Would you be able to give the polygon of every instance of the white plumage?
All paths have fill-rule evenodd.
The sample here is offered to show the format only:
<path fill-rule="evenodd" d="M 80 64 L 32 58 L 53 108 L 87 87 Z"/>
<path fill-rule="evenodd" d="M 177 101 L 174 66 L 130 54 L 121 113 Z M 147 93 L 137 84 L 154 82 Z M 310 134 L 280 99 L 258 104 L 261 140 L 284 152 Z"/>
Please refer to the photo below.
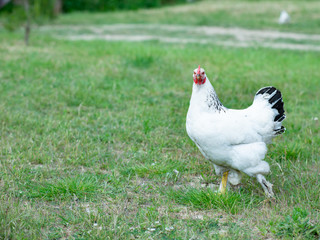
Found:
<path fill-rule="evenodd" d="M 284 132 L 285 128 L 281 124 L 285 117 L 283 107 L 283 103 L 281 93 L 273 87 L 268 87 L 260 89 L 257 93 L 251 106 L 242 110 L 235 110 L 224 107 L 219 100 L 212 85 L 206 76 L 204 69 L 200 68 L 194 70 L 193 77 L 194 81 L 190 103 L 187 115 L 186 125 L 187 133 L 197 146 L 205 157 L 213 163 L 217 174 L 221 175 L 229 172 L 226 181 L 234 185 L 238 184 L 241 179 L 241 172 L 256 178 L 262 186 L 267 196 L 271 197 L 274 195 L 272 191 L 272 184 L 267 181 L 264 176 L 270 172 L 269 164 L 263 160 L 267 151 L 267 143 L 270 143 L 273 137 Z M 223 180 L 219 189 L 224 192 Z"/>

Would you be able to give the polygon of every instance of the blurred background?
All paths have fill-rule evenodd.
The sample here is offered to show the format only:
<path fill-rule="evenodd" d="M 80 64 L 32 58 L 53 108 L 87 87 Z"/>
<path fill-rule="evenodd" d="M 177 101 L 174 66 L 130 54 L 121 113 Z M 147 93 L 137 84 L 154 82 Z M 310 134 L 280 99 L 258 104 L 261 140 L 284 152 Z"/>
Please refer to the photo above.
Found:
<path fill-rule="evenodd" d="M 119 10 L 135 10 L 141 8 L 153 8 L 171 4 L 182 3 L 186 1 L 184 0 L 131 0 L 118 1 L 116 0 L 99 0 L 95 1 L 83 0 L 80 1 L 72 0 L 0 0 L 0 13 L 4 15 L 3 26 L 9 30 L 13 30 L 19 27 L 23 24 L 25 24 L 27 29 L 25 38 L 27 43 L 28 39 L 29 29 L 32 22 L 39 24 L 46 20 L 52 20 L 56 18 L 61 14 L 63 14 L 77 11 L 100 12 L 107 12 Z"/>
<path fill-rule="evenodd" d="M 291 36 L 287 34 L 248 32 L 233 28 L 257 29 L 316 34 L 320 34 L 319 5 L 318 1 L 256 1 L 250 0 L 246 1 L 182 0 L 135 0 L 131 1 L 97 0 L 93 1 L 53 0 L 0 0 L 0 25 L 11 32 L 23 26 L 25 34 L 25 42 L 28 42 L 31 26 L 35 28 L 39 27 L 40 31 L 58 37 L 78 39 L 85 38 L 124 40 L 130 41 L 136 38 L 142 40 L 154 39 L 164 41 L 167 36 L 170 42 L 182 41 L 202 43 L 207 42 L 214 42 L 218 44 L 231 45 L 243 47 L 261 42 L 261 45 L 265 46 L 282 48 L 319 49 L 318 42 L 319 36 Z M 148 26 L 148 24 L 164 24 L 188 26 L 202 26 L 225 27 L 230 29 L 207 29 L 203 28 L 197 32 L 196 29 L 177 28 L 170 30 L 167 26 Z M 144 25 L 118 26 L 104 26 L 103 25 L 118 24 L 142 24 Z M 100 26 L 100 30 L 88 27 L 90 25 Z M 43 25 L 52 26 L 57 28 L 46 29 Z M 75 27 L 67 28 L 72 25 L 79 26 L 77 31 Z M 85 37 L 81 32 L 89 33 Z M 307 41 L 307 46 L 301 46 Z M 158 31 L 151 30 L 152 27 Z"/>

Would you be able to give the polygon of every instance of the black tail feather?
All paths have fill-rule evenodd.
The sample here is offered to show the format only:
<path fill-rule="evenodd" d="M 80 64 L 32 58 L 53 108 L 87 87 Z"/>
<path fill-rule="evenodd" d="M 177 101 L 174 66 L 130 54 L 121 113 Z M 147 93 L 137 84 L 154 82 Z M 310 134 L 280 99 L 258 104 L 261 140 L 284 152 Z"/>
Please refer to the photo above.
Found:
<path fill-rule="evenodd" d="M 272 108 L 274 108 L 278 110 L 280 116 L 283 116 L 285 111 L 284 110 L 284 106 L 283 108 L 284 104 L 282 98 L 277 102 L 277 103 L 272 106 Z"/>
<path fill-rule="evenodd" d="M 275 117 L 274 121 L 281 122 L 285 119 L 286 115 L 285 117 L 285 114 L 281 115 L 279 114 Z"/>
<path fill-rule="evenodd" d="M 269 90 L 273 90 L 270 92 L 274 92 L 272 91 L 277 90 L 273 87 L 265 87 L 261 89 L 256 93 L 256 95 L 263 94 Z"/>
<path fill-rule="evenodd" d="M 269 103 L 271 103 L 271 104 L 280 100 L 281 98 L 281 92 L 277 90 L 276 89 L 276 93 L 273 95 L 274 96 L 269 99 Z"/>
<path fill-rule="evenodd" d="M 278 123 L 282 122 L 285 118 L 286 117 L 284 113 L 285 112 L 284 107 L 284 103 L 283 101 L 281 92 L 274 87 L 272 86 L 268 86 L 270 87 L 265 87 L 259 90 L 256 94 L 257 95 L 261 94 L 262 95 L 267 95 L 266 99 L 268 99 L 268 101 L 271 105 L 271 108 L 276 109 L 278 113 L 274 118 L 274 122 L 278 122 Z M 275 135 L 277 135 L 282 133 L 286 130 L 285 129 L 282 125 L 281 128 L 275 129 Z M 270 96 L 269 100 L 268 97 L 268 96 Z"/>
<path fill-rule="evenodd" d="M 286 129 L 284 126 L 280 126 L 282 127 L 279 129 L 274 130 L 276 136 L 277 135 L 284 133 Z"/>

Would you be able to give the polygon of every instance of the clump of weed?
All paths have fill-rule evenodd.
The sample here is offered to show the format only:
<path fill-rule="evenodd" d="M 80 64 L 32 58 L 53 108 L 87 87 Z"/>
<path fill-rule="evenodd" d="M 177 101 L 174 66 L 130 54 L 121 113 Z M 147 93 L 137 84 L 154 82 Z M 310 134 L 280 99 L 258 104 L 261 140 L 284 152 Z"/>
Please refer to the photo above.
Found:
<path fill-rule="evenodd" d="M 96 195 L 101 185 L 96 177 L 92 176 L 78 176 L 74 177 L 68 177 L 60 179 L 54 182 L 46 182 L 40 183 L 30 182 L 25 185 L 25 194 L 30 198 L 41 198 L 45 200 L 52 201 L 59 199 L 67 199 L 74 198 L 79 199 L 90 198 Z"/>
<path fill-rule="evenodd" d="M 226 193 L 228 194 L 223 195 L 217 192 L 212 191 L 212 189 L 208 188 L 196 189 L 198 188 L 183 188 L 185 189 L 173 190 L 169 191 L 168 195 L 178 203 L 186 205 L 190 205 L 195 208 L 200 209 L 220 209 L 232 214 L 236 214 L 242 210 L 251 206 L 258 204 L 259 200 L 250 196 L 242 194 L 232 192 Z"/>
<path fill-rule="evenodd" d="M 290 237 L 297 238 L 295 237 L 312 238 L 316 238 L 320 236 L 320 225 L 315 225 L 311 223 L 308 217 L 309 213 L 304 209 L 298 208 L 294 208 L 291 215 L 287 215 L 283 220 L 275 222 L 270 222 L 270 224 L 273 228 L 273 233 L 274 231 L 276 235 L 280 237 Z"/>

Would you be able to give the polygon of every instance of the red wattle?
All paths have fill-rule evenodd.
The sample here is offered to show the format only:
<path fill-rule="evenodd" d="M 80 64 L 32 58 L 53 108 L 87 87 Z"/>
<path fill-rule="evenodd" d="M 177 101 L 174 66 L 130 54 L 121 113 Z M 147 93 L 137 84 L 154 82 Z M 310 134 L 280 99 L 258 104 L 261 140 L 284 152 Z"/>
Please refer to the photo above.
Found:
<path fill-rule="evenodd" d="M 200 84 L 201 85 L 205 83 L 206 81 L 206 77 L 201 81 L 199 80 L 198 82 L 196 78 L 193 78 L 195 84 Z"/>
<path fill-rule="evenodd" d="M 195 84 L 199 83 L 197 82 L 196 78 L 193 78 Z"/>

